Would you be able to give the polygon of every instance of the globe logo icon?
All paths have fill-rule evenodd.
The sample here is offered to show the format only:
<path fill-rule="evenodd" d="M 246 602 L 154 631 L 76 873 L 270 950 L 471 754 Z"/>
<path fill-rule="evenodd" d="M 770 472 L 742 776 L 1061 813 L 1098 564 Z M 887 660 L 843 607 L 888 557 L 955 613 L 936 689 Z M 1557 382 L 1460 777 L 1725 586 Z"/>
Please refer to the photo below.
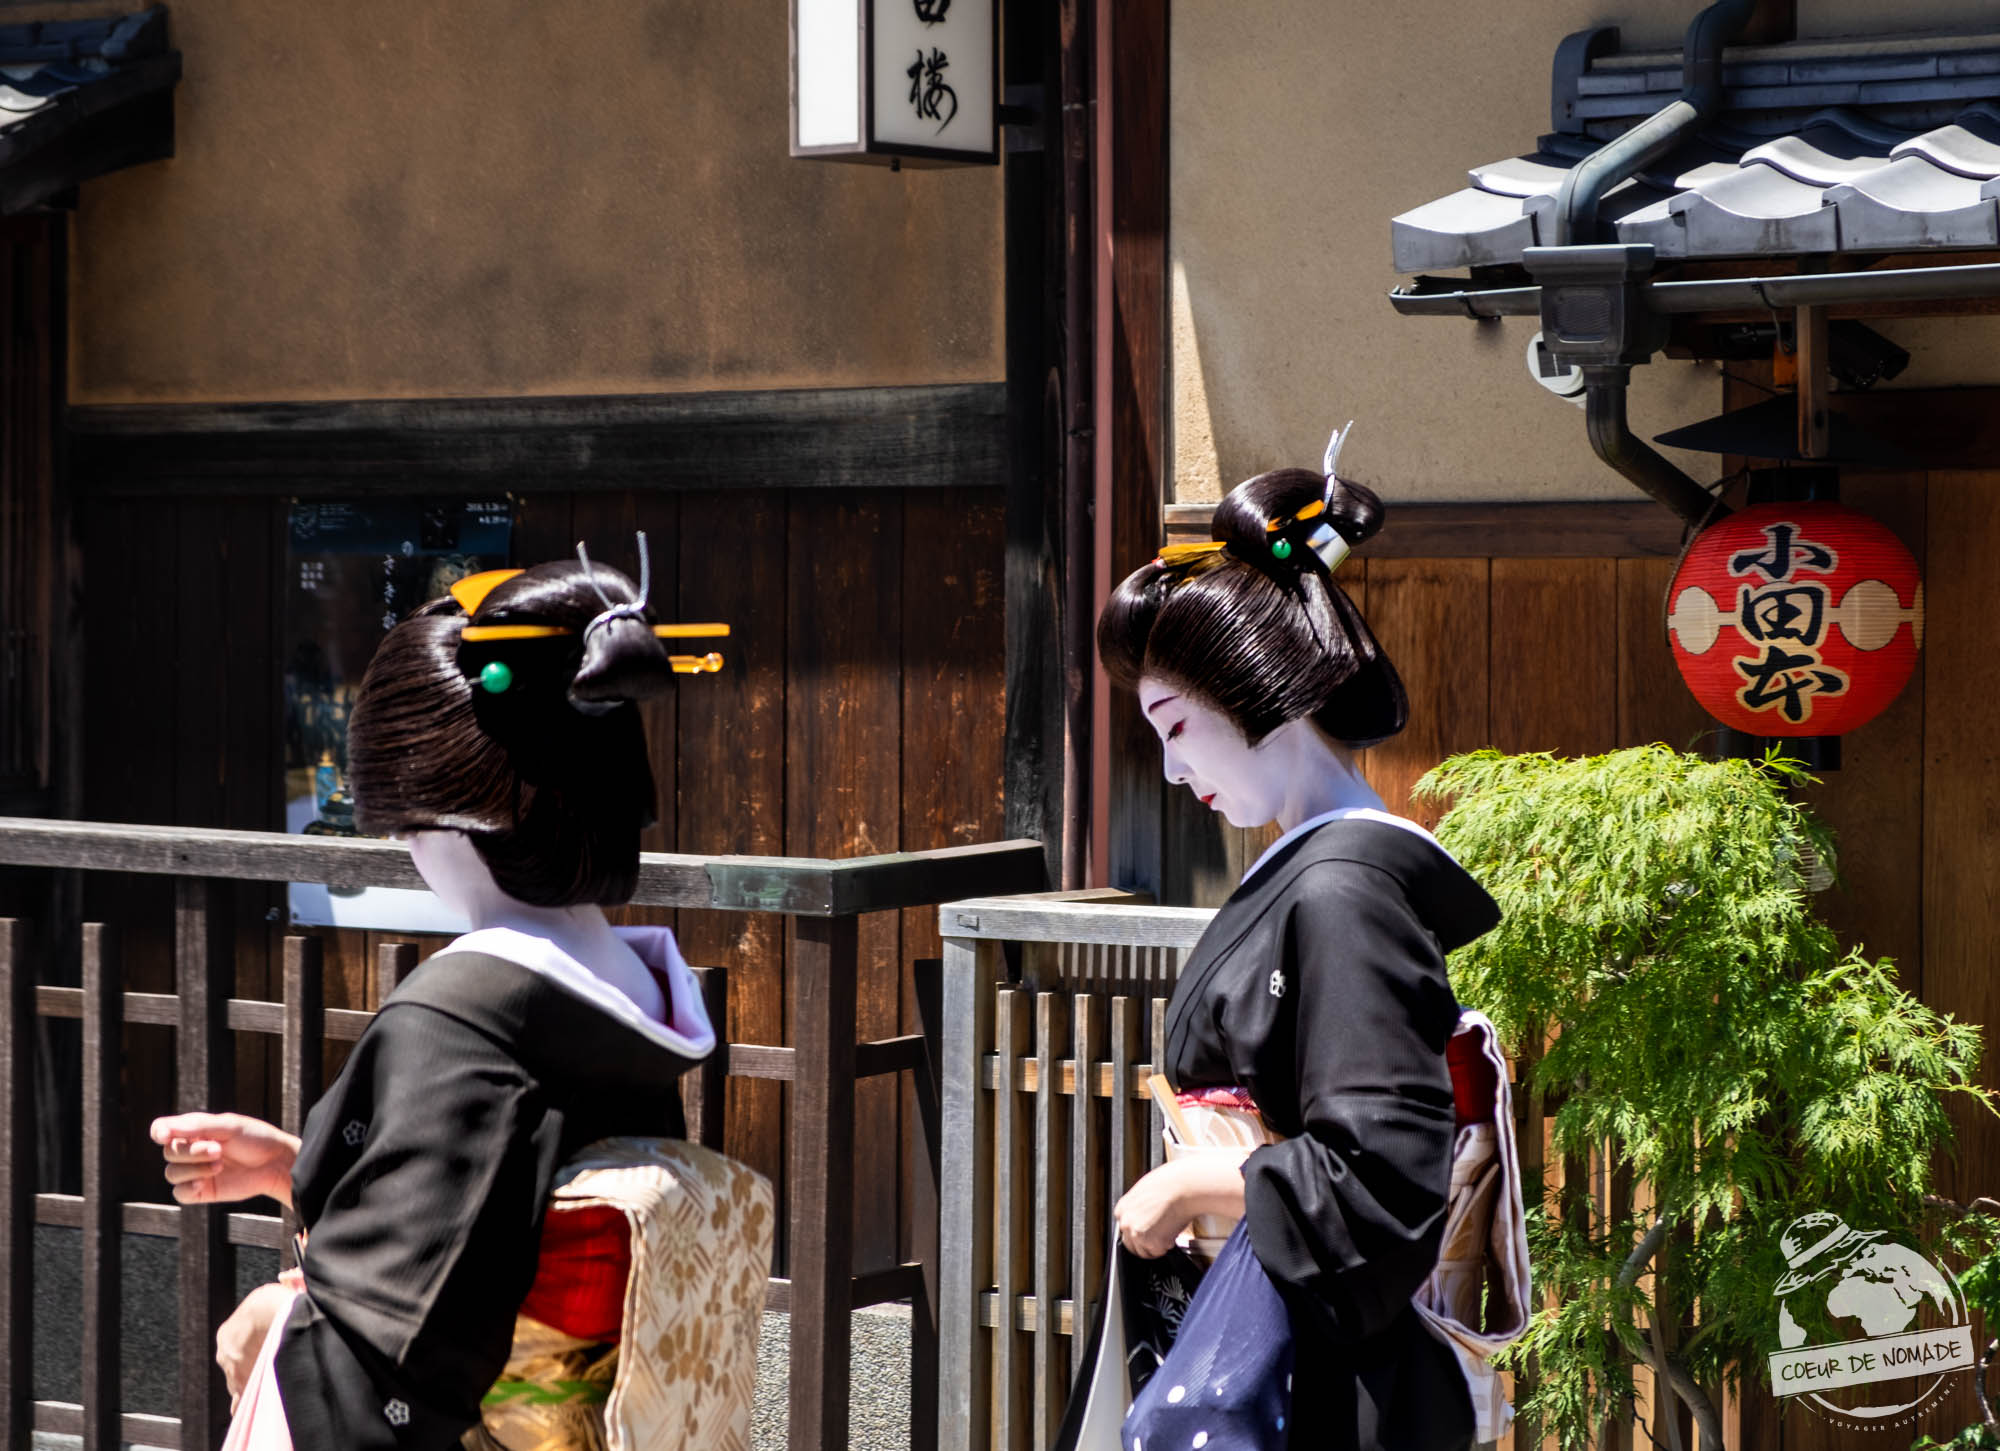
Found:
<path fill-rule="evenodd" d="M 1787 1270 L 1775 1286 L 1781 1351 L 1770 1357 L 1774 1390 L 1779 1396 L 1798 1395 L 1847 1424 L 1889 1425 L 1907 1423 L 1915 1411 L 1944 1387 L 1949 1372 L 1971 1368 L 1974 1359 L 1967 1305 L 1954 1276 L 1917 1250 L 1888 1238 L 1883 1231 L 1853 1229 L 1837 1214 L 1820 1210 L 1794 1219 L 1779 1239 Z M 1828 1399 L 1826 1392 L 1880 1382 L 1906 1382 L 1919 1381 L 1914 1395 L 1900 1386 L 1880 1404 L 1841 1404 Z M 1842 1399 L 1868 1401 L 1866 1392 Z"/>

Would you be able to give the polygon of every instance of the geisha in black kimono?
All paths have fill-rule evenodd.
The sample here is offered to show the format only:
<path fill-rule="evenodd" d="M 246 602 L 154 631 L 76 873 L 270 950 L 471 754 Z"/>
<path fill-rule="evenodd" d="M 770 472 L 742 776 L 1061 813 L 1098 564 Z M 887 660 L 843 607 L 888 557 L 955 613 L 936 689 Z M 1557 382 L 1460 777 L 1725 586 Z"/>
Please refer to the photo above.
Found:
<path fill-rule="evenodd" d="M 1288 1445 L 1318 1451 L 1446 1451 L 1471 1445 L 1475 1422 L 1467 1382 L 1451 1349 L 1427 1329 L 1411 1302 L 1439 1260 L 1457 1123 L 1446 1049 L 1460 1018 L 1444 955 L 1497 923 L 1494 902 L 1421 826 L 1388 813 L 1357 767 L 1354 751 L 1400 731 L 1408 709 L 1400 679 L 1333 574 L 1350 548 L 1379 528 L 1382 506 L 1370 491 L 1336 478 L 1331 447 L 1324 475 L 1296 468 L 1262 474 L 1237 487 L 1215 510 L 1212 544 L 1175 547 L 1122 582 L 1099 619 L 1099 650 L 1113 679 L 1133 690 L 1164 748 L 1164 773 L 1238 827 L 1276 822 L 1284 832 L 1248 872 L 1186 961 L 1168 1010 L 1165 1074 L 1185 1100 L 1208 1089 L 1243 1091 L 1275 1140 L 1241 1160 L 1195 1155 L 1168 1161 L 1136 1182 L 1114 1208 L 1121 1244 L 1142 1257 L 1162 1255 L 1198 1215 L 1246 1221 L 1250 1248 L 1282 1298 L 1294 1339 Z"/>
<path fill-rule="evenodd" d="M 547 1212 L 557 1171 L 583 1146 L 613 1136 L 684 1137 L 678 1077 L 716 1042 L 696 984 L 665 928 L 612 929 L 601 906 L 628 901 L 637 883 L 639 831 L 651 818 L 654 790 L 636 701 L 669 687 L 675 670 L 630 579 L 584 560 L 473 578 L 392 628 L 371 663 L 350 717 L 349 762 L 362 829 L 404 837 L 426 882 L 476 929 L 425 961 L 384 1004 L 298 1138 L 239 1114 L 184 1114 L 155 1123 L 178 1200 L 203 1205 L 265 1193 L 294 1206 L 306 1232 L 298 1276 L 254 1291 L 218 1333 L 218 1356 L 234 1395 L 257 1375 L 275 1381 L 282 1419 L 232 1428 L 231 1446 L 295 1445 L 299 1451 L 355 1451 L 484 1445 L 480 1405 L 504 1369 L 522 1311 L 561 1327 L 563 1345 L 617 1338 L 630 1247 L 616 1233 L 575 1235 L 572 1216 Z M 536 1445 L 582 1447 L 589 1435 Z"/>

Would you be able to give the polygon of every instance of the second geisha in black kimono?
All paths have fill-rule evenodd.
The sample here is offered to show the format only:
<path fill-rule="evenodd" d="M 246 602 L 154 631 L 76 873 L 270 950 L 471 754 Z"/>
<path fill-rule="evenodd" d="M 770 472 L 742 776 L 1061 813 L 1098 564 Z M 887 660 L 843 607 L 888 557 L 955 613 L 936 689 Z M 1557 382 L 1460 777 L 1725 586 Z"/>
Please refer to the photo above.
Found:
<path fill-rule="evenodd" d="M 1498 921 L 1492 899 L 1422 830 L 1362 807 L 1310 819 L 1273 846 L 1220 911 L 1184 969 L 1168 1012 L 1166 1061 L 1172 1082 L 1183 1091 L 1236 1084 L 1248 1090 L 1276 1142 L 1253 1152 L 1242 1166 L 1244 1211 L 1255 1254 L 1291 1309 L 1295 1361 L 1290 1444 L 1299 1447 L 1453 1447 L 1470 1442 L 1474 1416 L 1457 1359 L 1423 1324 L 1411 1300 L 1438 1260 L 1456 1126 L 1445 1050 L 1460 1017 L 1443 956 Z"/>
<path fill-rule="evenodd" d="M 1408 711 L 1400 679 L 1333 575 L 1350 548 L 1378 529 L 1383 511 L 1374 494 L 1335 476 L 1338 434 L 1321 473 L 1282 469 L 1242 483 L 1216 510 L 1212 544 L 1174 547 L 1121 583 L 1099 621 L 1099 647 L 1111 677 L 1132 689 L 1162 743 L 1166 776 L 1238 827 L 1277 822 L 1285 831 L 1218 913 L 1183 968 L 1168 1011 L 1165 1071 L 1185 1103 L 1203 1090 L 1229 1090 L 1254 1107 L 1269 1141 L 1243 1159 L 1194 1155 L 1172 1159 L 1134 1183 L 1115 1209 L 1121 1243 L 1140 1256 L 1160 1255 L 1192 1220 L 1243 1220 L 1256 1261 L 1283 1302 L 1293 1340 L 1287 1411 L 1247 1444 L 1335 1451 L 1462 1451 L 1477 1426 L 1466 1373 L 1411 1303 L 1436 1266 L 1446 1223 L 1457 1122 L 1447 1051 L 1460 1017 L 1444 955 L 1497 923 L 1495 904 L 1421 826 L 1390 815 L 1360 773 L 1354 751 L 1400 731 Z M 1131 1451 L 1142 1416 L 1185 1414 L 1142 1402 L 1124 1430 Z M 1189 1381 L 1165 1398 L 1192 1408 L 1212 1389 Z"/>

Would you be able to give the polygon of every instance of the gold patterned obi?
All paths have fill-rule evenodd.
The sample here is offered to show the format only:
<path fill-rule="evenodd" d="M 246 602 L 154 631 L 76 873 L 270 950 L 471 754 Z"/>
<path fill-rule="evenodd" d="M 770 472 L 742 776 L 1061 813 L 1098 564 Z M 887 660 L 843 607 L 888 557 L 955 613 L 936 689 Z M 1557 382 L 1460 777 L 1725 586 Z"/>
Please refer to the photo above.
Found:
<path fill-rule="evenodd" d="M 483 1405 L 482 1423 L 463 1437 L 465 1451 L 646 1451 L 677 1445 L 728 1451 L 749 1451 L 757 1349 L 775 1226 L 773 1191 L 763 1176 L 713 1151 L 682 1141 L 626 1137 L 596 1141 L 559 1171 L 550 1214 L 607 1206 L 623 1212 L 629 1225 L 632 1262 L 626 1285 L 620 1341 L 615 1346 L 585 1341 L 524 1315 L 517 1319 L 510 1360 Z"/>

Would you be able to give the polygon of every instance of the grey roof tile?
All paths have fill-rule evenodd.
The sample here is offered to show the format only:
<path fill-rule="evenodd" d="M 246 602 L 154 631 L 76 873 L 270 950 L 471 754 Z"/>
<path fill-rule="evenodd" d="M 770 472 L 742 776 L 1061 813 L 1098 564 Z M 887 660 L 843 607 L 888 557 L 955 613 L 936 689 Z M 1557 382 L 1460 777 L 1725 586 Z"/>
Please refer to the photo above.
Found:
<path fill-rule="evenodd" d="M 1469 177 L 1475 188 L 1505 196 L 1524 197 L 1543 193 L 1554 195 L 1573 162 L 1538 153 L 1534 155 L 1507 158 L 1470 170 Z"/>
<path fill-rule="evenodd" d="M 1420 272 L 1518 261 L 1524 248 L 1540 244 L 1533 218 L 1522 211 L 1522 201 L 1469 187 L 1394 218 L 1391 225 L 1394 262 L 1399 272 Z"/>
<path fill-rule="evenodd" d="M 1850 250 L 1990 247 L 2000 241 L 2000 213 L 1993 198 L 2000 190 L 2000 183 L 1962 176 L 1938 167 L 1920 155 L 1908 155 L 1849 183 L 1828 188 L 1826 196 L 1840 217 L 1842 244 Z"/>
<path fill-rule="evenodd" d="M 1913 136 L 1892 149 L 1891 156 L 1921 155 L 1936 165 L 1965 176 L 1986 179 L 2000 174 L 2000 109 L 1989 103 L 1966 109 L 1953 123 Z"/>
<path fill-rule="evenodd" d="M 1837 214 L 1825 205 L 1825 189 L 1792 178 L 1766 165 L 1750 165 L 1718 180 L 1671 197 L 1667 208 L 1686 230 L 1684 256 L 1749 256 L 1838 250 Z"/>
<path fill-rule="evenodd" d="M 1598 214 L 1602 239 L 1653 243 L 1661 260 L 2000 246 L 2000 34 L 1802 42 L 1727 51 L 1724 58 L 1724 110 L 1704 131 L 1607 194 Z M 1471 186 L 1396 218 L 1392 224 L 1396 266 L 1406 272 L 1519 262 L 1521 248 L 1554 239 L 1556 197 L 1571 167 L 1631 124 L 1680 95 L 1678 57 L 1605 55 L 1593 44 L 1584 63 L 1556 66 L 1556 133 L 1540 138 L 1533 150 L 1470 168 Z"/>
<path fill-rule="evenodd" d="M 1765 164 L 1798 181 L 1822 188 L 1844 182 L 1886 165 L 1895 146 L 1907 138 L 1907 133 L 1869 126 L 1839 110 L 1818 113 L 1799 131 L 1772 139 L 1746 151 L 1741 158 L 1743 165 Z"/>

